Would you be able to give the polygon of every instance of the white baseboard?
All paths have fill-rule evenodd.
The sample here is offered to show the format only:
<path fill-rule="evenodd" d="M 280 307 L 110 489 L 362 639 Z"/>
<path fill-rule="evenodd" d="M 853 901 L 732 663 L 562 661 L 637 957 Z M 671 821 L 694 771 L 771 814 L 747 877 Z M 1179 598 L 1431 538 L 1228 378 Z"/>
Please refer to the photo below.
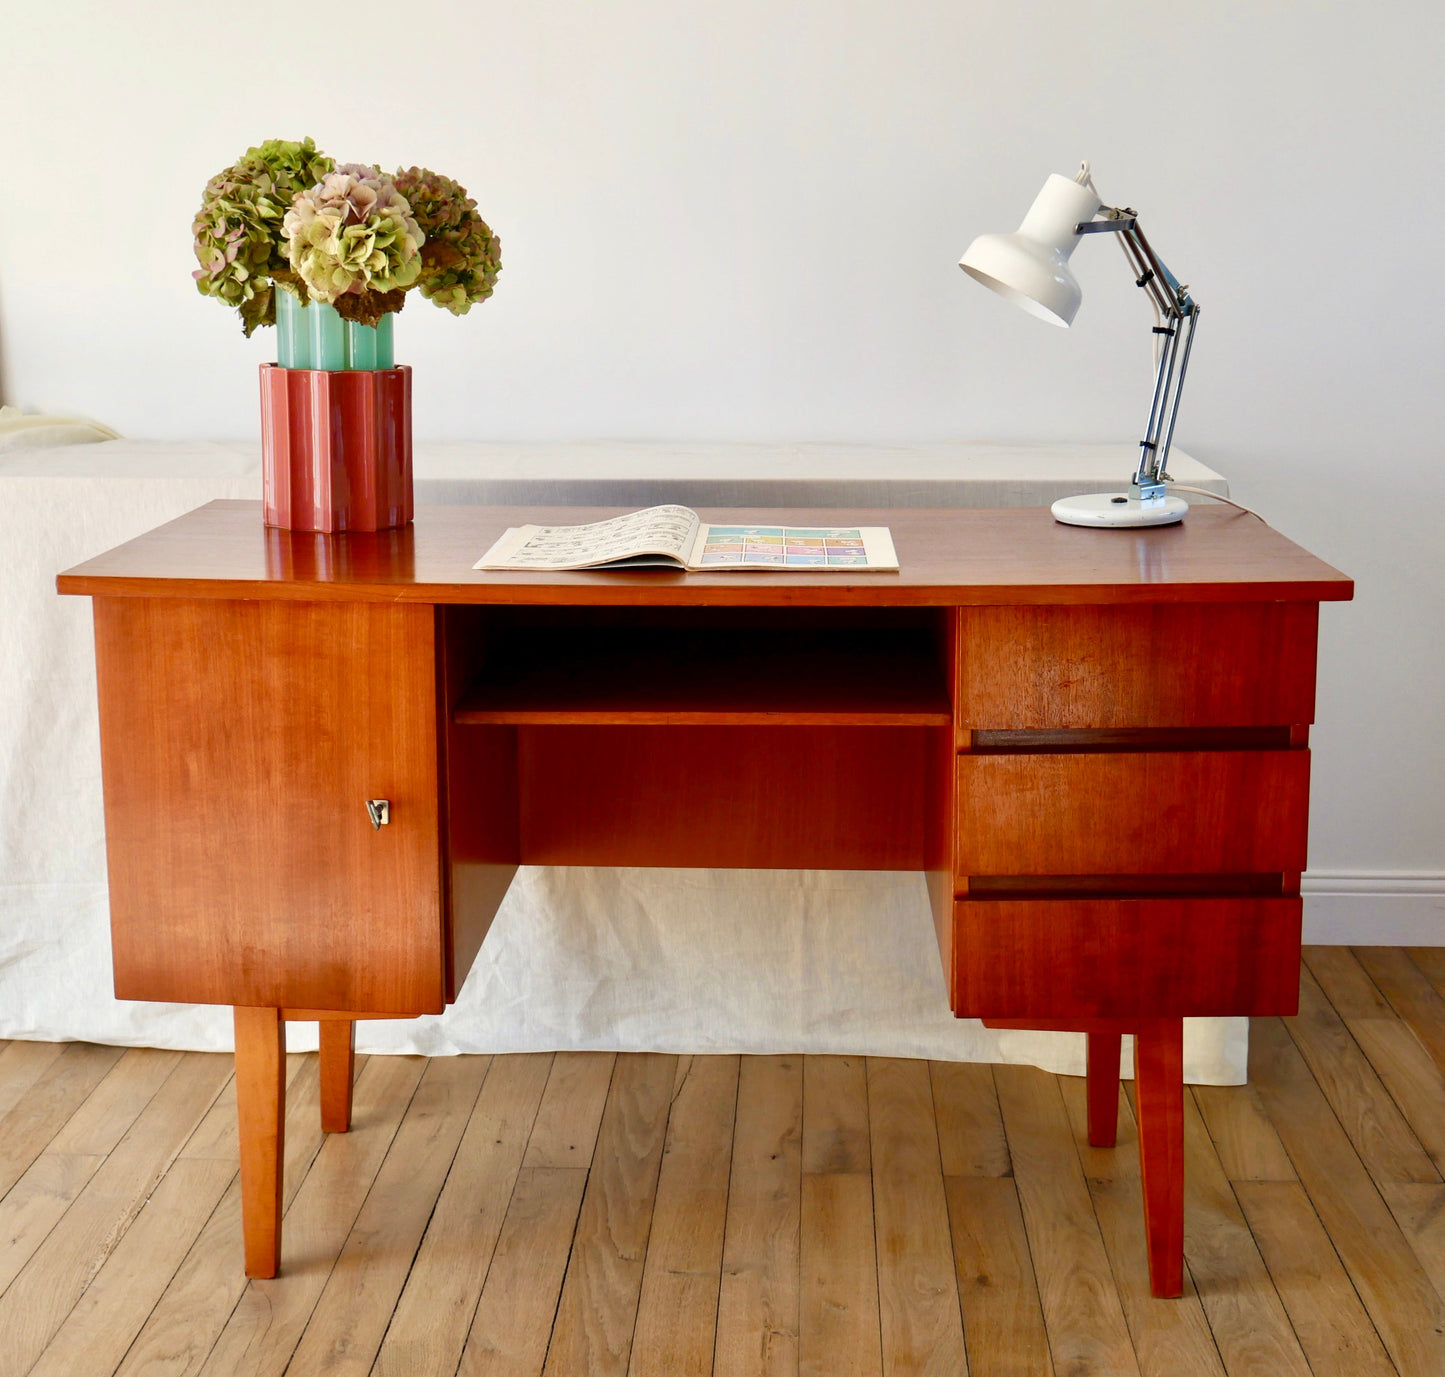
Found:
<path fill-rule="evenodd" d="M 1302 880 L 1304 898 L 1303 939 L 1306 944 L 1336 945 L 1445 946 L 1445 872 L 1365 871 L 1309 871 Z"/>

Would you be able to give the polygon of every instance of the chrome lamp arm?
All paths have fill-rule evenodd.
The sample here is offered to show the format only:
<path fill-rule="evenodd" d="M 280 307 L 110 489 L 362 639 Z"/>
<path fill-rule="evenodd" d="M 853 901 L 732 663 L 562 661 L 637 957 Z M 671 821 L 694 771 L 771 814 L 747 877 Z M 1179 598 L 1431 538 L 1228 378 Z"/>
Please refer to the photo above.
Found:
<path fill-rule="evenodd" d="M 1149 294 L 1158 322 L 1152 331 L 1160 342 L 1154 390 L 1137 470 L 1131 484 L 1131 495 L 1145 506 L 1163 505 L 1166 495 L 1167 463 L 1199 311 L 1198 304 L 1153 250 L 1138 223 L 1137 213 L 1129 208 L 1103 207 L 1098 211 L 1099 218 L 1077 224 L 1076 234 L 1116 232 L 1136 273 L 1136 285 Z"/>

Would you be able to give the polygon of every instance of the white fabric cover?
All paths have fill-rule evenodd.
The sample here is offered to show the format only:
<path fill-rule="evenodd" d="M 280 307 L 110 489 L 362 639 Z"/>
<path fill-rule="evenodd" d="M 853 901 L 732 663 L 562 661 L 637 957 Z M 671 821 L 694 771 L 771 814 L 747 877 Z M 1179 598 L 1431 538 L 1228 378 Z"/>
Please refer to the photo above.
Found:
<path fill-rule="evenodd" d="M 458 1001 L 440 1018 L 359 1024 L 362 1050 L 427 1053 L 595 1048 L 625 1050 L 860 1053 L 1033 1063 L 1073 1075 L 1083 1073 L 1082 1037 L 988 1030 L 950 1015 L 924 887 L 918 875 L 859 872 L 665 870 L 527 867 L 520 871 Z M 55 595 L 54 574 L 213 499 L 259 497 L 259 457 L 256 445 L 118 442 L 0 454 L 0 502 L 7 518 L 0 542 L 0 1035 L 217 1050 L 230 1048 L 229 1009 L 117 1002 L 111 990 L 94 664 L 89 600 Z M 1133 465 L 1126 447 L 830 446 L 444 445 L 417 450 L 417 500 L 638 504 L 672 499 L 707 505 L 1044 505 L 1068 493 L 1121 486 Z M 1186 1077 L 1206 1084 L 1244 1081 L 1246 1023 L 1236 1020 L 1190 1020 L 1186 1033 Z M 1170 462 L 1178 481 L 1228 492 L 1220 476 L 1178 454 Z M 291 1046 L 314 1046 L 314 1027 L 296 1025 Z"/>

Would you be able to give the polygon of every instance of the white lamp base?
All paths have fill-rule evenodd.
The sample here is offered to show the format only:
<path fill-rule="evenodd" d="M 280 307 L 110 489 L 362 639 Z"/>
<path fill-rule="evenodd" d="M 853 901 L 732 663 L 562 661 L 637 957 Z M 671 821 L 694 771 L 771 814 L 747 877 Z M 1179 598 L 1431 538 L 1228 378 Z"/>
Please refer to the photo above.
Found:
<path fill-rule="evenodd" d="M 1061 499 L 1052 504 L 1051 513 L 1058 522 L 1072 525 L 1123 528 L 1172 524 L 1181 521 L 1189 509 L 1189 504 L 1181 498 L 1169 496 L 1160 504 L 1144 504 L 1124 492 L 1092 494 Z"/>

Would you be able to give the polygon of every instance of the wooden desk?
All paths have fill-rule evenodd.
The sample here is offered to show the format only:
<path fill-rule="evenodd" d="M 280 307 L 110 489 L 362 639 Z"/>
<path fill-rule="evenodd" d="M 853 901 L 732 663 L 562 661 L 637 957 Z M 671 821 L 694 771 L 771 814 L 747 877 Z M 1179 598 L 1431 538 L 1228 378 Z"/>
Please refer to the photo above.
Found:
<path fill-rule="evenodd" d="M 454 507 L 423 509 L 405 530 L 334 538 L 264 530 L 258 503 L 219 501 L 59 576 L 60 592 L 94 596 L 115 981 L 119 998 L 234 1005 L 247 1273 L 271 1277 L 279 1265 L 285 1020 L 321 1020 L 323 1126 L 349 1126 L 353 1020 L 440 1012 L 456 996 L 518 863 L 908 869 L 926 870 L 953 1010 L 991 1023 L 1088 1032 L 1090 1141 L 1113 1143 L 1120 1034 L 1135 1033 L 1141 1151 L 1153 1291 L 1174 1296 L 1182 1283 L 1182 1016 L 1295 1012 L 1318 602 L 1351 597 L 1351 582 L 1253 518 L 1206 506 L 1177 527 L 1102 532 L 1058 525 L 1044 509 L 829 511 L 820 521 L 892 526 L 900 574 L 481 574 L 469 568 L 507 524 L 595 519 L 606 512 Z M 365 803 L 385 799 L 390 822 L 373 828 Z M 708 519 L 757 521 L 767 513 L 715 512 Z"/>

